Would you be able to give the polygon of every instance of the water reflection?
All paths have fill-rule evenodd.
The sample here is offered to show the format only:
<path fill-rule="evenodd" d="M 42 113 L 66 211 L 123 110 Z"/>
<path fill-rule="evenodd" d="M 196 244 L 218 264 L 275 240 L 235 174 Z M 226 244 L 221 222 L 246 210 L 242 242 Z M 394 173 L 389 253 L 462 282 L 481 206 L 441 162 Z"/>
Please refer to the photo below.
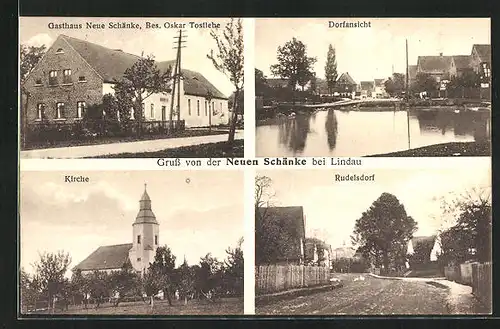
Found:
<path fill-rule="evenodd" d="M 257 127 L 256 134 L 256 150 L 257 156 L 358 156 L 387 153 L 407 149 L 409 144 L 412 148 L 441 143 L 460 141 L 487 141 L 490 137 L 490 124 L 489 113 L 480 112 L 464 111 L 457 113 L 447 110 L 411 110 L 408 119 L 406 111 L 344 111 L 329 109 L 308 115 L 304 114 L 298 114 L 294 117 L 283 116 Z M 408 127 L 410 131 L 410 141 L 408 141 Z"/>
<path fill-rule="evenodd" d="M 327 137 L 327 141 L 330 152 L 334 150 L 336 145 L 338 129 L 337 131 L 338 124 L 337 126 L 337 120 L 334 109 L 329 109 L 327 115 L 325 125 L 325 129 Z"/>

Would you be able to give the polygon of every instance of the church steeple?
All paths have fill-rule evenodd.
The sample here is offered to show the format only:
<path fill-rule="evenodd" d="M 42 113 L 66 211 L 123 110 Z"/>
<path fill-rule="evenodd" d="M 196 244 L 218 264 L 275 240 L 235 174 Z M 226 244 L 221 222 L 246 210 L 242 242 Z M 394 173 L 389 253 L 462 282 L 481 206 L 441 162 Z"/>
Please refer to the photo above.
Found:
<path fill-rule="evenodd" d="M 158 224 L 156 220 L 156 218 L 151 208 L 151 200 L 147 192 L 147 184 L 144 184 L 144 191 L 142 196 L 139 202 L 139 212 L 136 217 L 134 224 L 147 223 L 151 223 Z"/>

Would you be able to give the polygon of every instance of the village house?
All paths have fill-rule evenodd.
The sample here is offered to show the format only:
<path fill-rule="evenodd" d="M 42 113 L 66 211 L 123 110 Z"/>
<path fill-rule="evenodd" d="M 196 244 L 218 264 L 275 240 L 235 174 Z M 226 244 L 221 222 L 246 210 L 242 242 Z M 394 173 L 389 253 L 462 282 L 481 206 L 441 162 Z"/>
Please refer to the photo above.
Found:
<path fill-rule="evenodd" d="M 88 106 L 101 103 L 103 95 L 115 93 L 113 87 L 118 80 L 122 79 L 125 71 L 141 58 L 118 49 L 112 49 L 86 41 L 60 34 L 27 78 L 24 86 L 27 93 L 27 124 L 46 123 L 72 123 L 76 122 L 84 117 L 85 110 Z M 173 97 L 171 90 L 151 95 L 142 104 L 146 121 L 168 121 L 172 100 L 175 108 L 179 105 L 180 119 L 185 121 L 185 127 L 192 127 L 208 126 L 210 120 L 212 125 L 227 124 L 229 120 L 228 98 L 200 73 L 186 69 L 182 69 L 182 77 L 179 90 L 181 95 L 179 104 L 177 104 L 177 97 Z M 175 61 L 163 61 L 156 64 L 163 73 L 170 67 L 174 68 Z M 130 119 L 134 119 L 133 110 Z"/>
<path fill-rule="evenodd" d="M 476 73 L 480 75 L 482 81 L 488 83 L 491 79 L 491 45 L 487 44 L 475 44 L 472 49 L 471 54 L 470 64 L 472 68 Z"/>
<path fill-rule="evenodd" d="M 387 96 L 387 93 L 385 89 L 385 83 L 386 79 L 374 79 L 374 94 L 375 98 L 383 98 Z"/>
<path fill-rule="evenodd" d="M 153 212 L 151 206 L 151 200 L 145 187 L 143 194 L 139 202 L 139 211 L 132 226 L 132 243 L 104 246 L 97 248 L 94 252 L 73 268 L 73 271 L 80 270 L 83 274 L 95 271 L 104 271 L 109 273 L 114 271 L 118 271 L 125 266 L 125 264 L 130 263 L 135 271 L 139 273 L 144 273 L 153 261 L 159 244 L 159 225 Z"/>
<path fill-rule="evenodd" d="M 361 96 L 363 98 L 371 98 L 373 97 L 374 89 L 374 81 L 362 81 L 360 82 Z"/>
<path fill-rule="evenodd" d="M 325 242 L 319 239 L 315 238 L 305 238 L 305 259 L 306 263 L 316 265 L 330 267 L 332 263 L 332 257 L 331 259 L 332 251 L 331 246 Z"/>
<path fill-rule="evenodd" d="M 411 269 L 427 269 L 432 268 L 437 266 L 436 262 L 441 251 L 440 241 L 439 236 L 434 235 L 430 236 L 418 236 L 414 237 L 408 242 L 407 249 L 407 254 L 411 261 L 406 265 Z M 415 256 L 416 250 L 420 254 L 420 258 L 412 262 L 411 259 L 414 254 Z"/>
<path fill-rule="evenodd" d="M 278 236 L 283 240 L 277 242 L 287 245 L 283 254 L 277 256 L 273 263 L 280 265 L 292 264 L 296 265 L 305 264 L 305 218 L 302 206 L 288 206 L 284 207 L 258 207 L 259 216 L 256 216 L 256 221 L 263 221 L 263 223 L 256 222 L 256 227 L 268 227 L 274 225 L 278 225 L 283 232 Z M 262 252 L 259 250 L 254 251 L 257 253 Z"/>
<path fill-rule="evenodd" d="M 336 83 L 336 90 L 342 95 L 347 96 L 351 96 L 357 89 L 357 84 L 354 80 L 349 74 L 350 73 L 346 72 L 341 74 Z"/>

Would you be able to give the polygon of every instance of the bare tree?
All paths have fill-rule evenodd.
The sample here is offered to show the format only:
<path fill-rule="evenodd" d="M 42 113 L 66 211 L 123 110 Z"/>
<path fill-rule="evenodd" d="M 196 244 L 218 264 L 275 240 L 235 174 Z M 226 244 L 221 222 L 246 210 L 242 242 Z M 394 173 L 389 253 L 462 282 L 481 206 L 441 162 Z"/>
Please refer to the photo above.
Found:
<path fill-rule="evenodd" d="M 226 25 L 222 33 L 216 30 L 210 32 L 211 37 L 216 41 L 217 47 L 217 51 L 211 50 L 207 56 L 212 62 L 215 68 L 219 71 L 225 74 L 229 78 L 235 89 L 234 95 L 235 95 L 234 105 L 230 121 L 230 126 L 228 140 L 229 147 L 233 147 L 236 127 L 237 116 L 241 111 L 238 100 L 242 95 L 244 83 L 244 57 L 243 52 L 244 48 L 243 41 L 243 28 L 241 19 L 232 19 Z"/>

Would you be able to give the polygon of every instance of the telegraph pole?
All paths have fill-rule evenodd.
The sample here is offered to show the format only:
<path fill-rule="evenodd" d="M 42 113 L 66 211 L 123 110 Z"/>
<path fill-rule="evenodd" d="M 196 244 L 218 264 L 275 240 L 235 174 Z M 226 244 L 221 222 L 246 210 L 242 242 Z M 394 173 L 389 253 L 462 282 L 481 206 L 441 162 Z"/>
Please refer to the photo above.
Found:
<path fill-rule="evenodd" d="M 177 127 L 181 126 L 180 125 L 180 84 L 182 72 L 181 69 L 181 49 L 187 47 L 183 44 L 187 42 L 183 39 L 187 36 L 184 33 L 187 31 L 180 29 L 177 36 L 174 37 L 175 40 L 173 49 L 177 49 L 176 63 L 174 71 L 174 85 L 172 91 L 172 101 L 170 114 L 169 121 L 169 130 L 172 131 L 173 129 L 173 115 L 175 91 L 175 86 L 177 83 Z"/>

